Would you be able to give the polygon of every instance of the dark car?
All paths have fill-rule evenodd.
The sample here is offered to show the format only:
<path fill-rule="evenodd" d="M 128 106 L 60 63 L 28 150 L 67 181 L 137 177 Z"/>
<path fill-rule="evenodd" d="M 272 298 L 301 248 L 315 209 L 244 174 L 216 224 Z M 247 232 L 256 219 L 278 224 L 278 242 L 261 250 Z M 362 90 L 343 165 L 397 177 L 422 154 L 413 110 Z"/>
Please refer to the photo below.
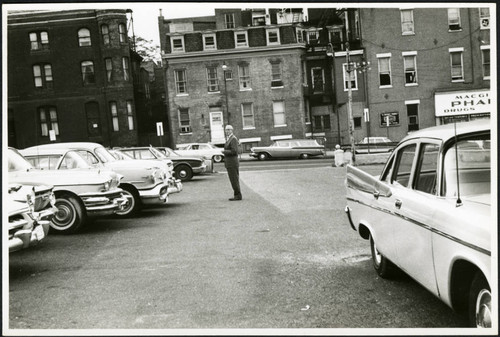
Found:
<path fill-rule="evenodd" d="M 174 167 L 174 173 L 177 179 L 184 181 L 190 181 L 194 175 L 200 174 L 206 172 L 206 165 L 203 159 L 192 156 L 183 156 L 179 155 L 169 148 L 163 147 L 161 150 L 151 146 L 149 147 L 142 147 L 120 148 L 119 150 L 124 153 L 129 155 L 135 159 L 167 160 L 172 160 Z"/>

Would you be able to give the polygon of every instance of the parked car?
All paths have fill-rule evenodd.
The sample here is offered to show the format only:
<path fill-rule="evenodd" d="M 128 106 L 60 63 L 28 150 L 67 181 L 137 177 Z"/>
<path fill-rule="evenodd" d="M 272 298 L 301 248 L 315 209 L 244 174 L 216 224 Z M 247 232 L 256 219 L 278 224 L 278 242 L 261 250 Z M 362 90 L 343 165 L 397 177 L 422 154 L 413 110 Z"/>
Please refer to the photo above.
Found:
<path fill-rule="evenodd" d="M 177 193 L 183 190 L 181 181 L 173 178 L 172 173 L 173 165 L 171 162 L 161 161 L 136 160 L 127 162 L 118 160 L 105 148 L 101 144 L 89 142 L 70 142 L 66 143 L 55 143 L 42 145 L 31 147 L 25 150 L 48 149 L 72 149 L 79 153 L 88 163 L 97 167 L 103 167 L 111 170 L 123 176 L 120 186 L 124 191 L 130 205 L 131 206 L 117 214 L 122 215 L 129 215 L 138 212 L 143 204 L 164 204 L 168 202 L 168 196 L 173 193 Z"/>
<path fill-rule="evenodd" d="M 136 160 L 128 154 L 122 152 L 118 149 L 109 149 L 109 152 L 118 160 Z"/>
<path fill-rule="evenodd" d="M 498 225 L 491 217 L 491 174 L 490 129 L 489 121 L 457 123 L 456 128 L 451 124 L 430 128 L 415 132 L 403 139 L 390 156 L 380 176 L 372 176 L 353 166 L 347 165 L 347 200 L 346 213 L 352 228 L 370 243 L 374 268 L 381 277 L 390 277 L 398 267 L 459 313 L 467 314 L 471 325 L 475 327 L 491 327 L 491 301 L 492 227 Z"/>
<path fill-rule="evenodd" d="M 9 253 L 10 253 L 36 245 L 44 239 L 48 234 L 50 221 L 57 211 L 55 204 L 56 200 L 53 191 L 53 187 L 39 184 L 32 184 L 28 185 L 18 184 L 10 184 L 8 187 L 8 193 L 4 200 L 4 205 L 8 212 L 8 231 Z"/>
<path fill-rule="evenodd" d="M 86 224 L 89 217 L 94 217 L 114 214 L 128 204 L 122 189 L 118 187 L 119 179 L 105 172 L 87 171 L 74 172 L 70 170 L 36 170 L 15 148 L 8 148 L 8 179 L 9 183 L 27 184 L 32 183 L 49 184 L 54 186 L 54 193 L 56 198 L 55 205 L 58 210 L 51 222 L 51 228 L 65 234 L 77 232 Z"/>
<path fill-rule="evenodd" d="M 120 151 L 136 159 L 157 160 L 170 160 L 173 162 L 174 166 L 175 177 L 184 182 L 192 179 L 193 175 L 204 173 L 206 170 L 206 165 L 204 160 L 196 157 L 179 155 L 169 148 L 163 146 L 161 150 L 150 146 L 150 147 L 121 148 Z"/>
<path fill-rule="evenodd" d="M 210 143 L 187 143 L 185 144 L 178 144 L 175 152 L 180 155 L 193 155 L 202 156 L 213 159 L 214 162 L 218 163 L 224 161 L 223 149 L 214 145 Z"/>
<path fill-rule="evenodd" d="M 313 139 L 287 139 L 285 140 L 275 140 L 270 146 L 264 147 L 252 147 L 250 155 L 251 156 L 260 160 L 265 160 L 269 158 L 297 158 L 306 159 L 313 156 L 323 156 L 326 154 L 325 147 L 317 143 L 317 141 Z"/>
<path fill-rule="evenodd" d="M 355 144 L 355 153 L 359 154 L 370 153 L 378 153 L 391 152 L 398 143 L 392 141 L 386 137 L 366 137 L 359 143 Z"/>

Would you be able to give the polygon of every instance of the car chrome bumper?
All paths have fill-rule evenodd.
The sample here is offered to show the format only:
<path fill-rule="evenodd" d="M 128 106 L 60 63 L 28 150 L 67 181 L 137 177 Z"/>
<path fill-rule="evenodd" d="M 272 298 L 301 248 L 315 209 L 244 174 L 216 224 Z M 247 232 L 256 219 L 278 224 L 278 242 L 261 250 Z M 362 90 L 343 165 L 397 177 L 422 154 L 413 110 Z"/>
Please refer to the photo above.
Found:
<path fill-rule="evenodd" d="M 193 174 L 200 174 L 206 172 L 207 167 L 206 164 L 201 165 L 200 167 L 192 168 Z"/>
<path fill-rule="evenodd" d="M 46 220 L 41 220 L 36 222 L 33 229 L 21 229 L 16 232 L 9 240 L 9 253 L 13 252 L 33 246 L 37 244 L 43 240 L 47 236 L 49 229 L 50 225 L 50 221 Z"/>
<path fill-rule="evenodd" d="M 345 212 L 347 215 L 349 222 L 350 225 L 352 229 L 356 231 L 356 227 L 354 225 L 351 217 L 350 210 L 349 206 L 346 206 L 345 208 Z"/>
<path fill-rule="evenodd" d="M 146 190 L 139 190 L 140 197 L 143 204 L 162 204 L 168 202 L 168 195 L 170 194 L 169 189 L 172 190 L 173 187 L 169 186 L 169 182 L 164 182 L 166 183 L 161 183 L 155 186 L 154 188 Z"/>
<path fill-rule="evenodd" d="M 128 204 L 128 199 L 120 192 L 115 192 L 107 195 L 97 196 L 83 196 L 82 198 L 88 215 L 92 217 L 99 216 L 111 215 L 120 210 L 124 208 Z"/>
<path fill-rule="evenodd" d="M 178 193 L 182 191 L 183 190 L 183 186 L 181 180 L 179 179 L 175 179 L 171 178 L 173 179 L 169 179 L 168 184 L 168 194 Z"/>

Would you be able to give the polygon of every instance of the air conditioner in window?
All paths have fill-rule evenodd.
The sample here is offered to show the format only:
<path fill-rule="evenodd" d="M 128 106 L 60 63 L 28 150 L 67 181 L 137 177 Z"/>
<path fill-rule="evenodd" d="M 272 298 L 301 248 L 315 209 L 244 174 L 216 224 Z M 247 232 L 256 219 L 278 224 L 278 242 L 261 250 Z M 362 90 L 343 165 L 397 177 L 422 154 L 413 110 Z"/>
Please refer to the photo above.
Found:
<path fill-rule="evenodd" d="M 489 29 L 490 27 L 490 22 L 489 18 L 484 18 L 482 19 L 481 20 L 481 29 Z"/>

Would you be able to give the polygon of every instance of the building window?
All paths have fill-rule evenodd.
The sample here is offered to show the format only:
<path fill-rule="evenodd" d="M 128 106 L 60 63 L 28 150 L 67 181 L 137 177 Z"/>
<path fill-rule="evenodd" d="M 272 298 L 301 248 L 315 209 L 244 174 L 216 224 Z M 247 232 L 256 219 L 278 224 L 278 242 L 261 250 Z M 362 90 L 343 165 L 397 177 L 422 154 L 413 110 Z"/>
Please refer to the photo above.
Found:
<path fill-rule="evenodd" d="M 330 122 L 330 116 L 328 115 L 317 115 L 313 116 L 313 129 L 316 131 L 324 131 L 329 130 L 331 129 Z"/>
<path fill-rule="evenodd" d="M 224 16 L 225 28 L 228 29 L 235 28 L 234 15 L 233 13 L 228 13 L 230 14 L 224 14 Z"/>
<path fill-rule="evenodd" d="M 109 45 L 110 43 L 110 38 L 109 29 L 108 25 L 103 24 L 102 26 L 101 24 L 101 33 L 104 46 L 105 45 Z"/>
<path fill-rule="evenodd" d="M 416 59 L 416 55 L 406 55 L 403 53 L 404 68 L 405 78 L 405 85 L 417 84 L 417 76 Z"/>
<path fill-rule="evenodd" d="M 247 64 L 240 64 L 239 66 L 238 64 L 239 78 L 239 82 L 240 90 L 250 90 L 251 88 L 250 76 L 249 69 L 249 65 Z"/>
<path fill-rule="evenodd" d="M 172 52 L 184 52 L 184 36 L 174 36 L 176 37 L 172 37 L 171 41 L 172 43 Z"/>
<path fill-rule="evenodd" d="M 33 66 L 33 71 L 34 81 L 35 87 L 40 88 L 52 88 L 53 86 L 53 81 L 51 65 L 49 64 L 37 64 Z"/>
<path fill-rule="evenodd" d="M 186 72 L 183 68 L 183 70 L 175 70 L 174 74 L 175 78 L 176 88 L 176 93 L 179 94 L 186 94 L 187 92 L 187 83 Z"/>
<path fill-rule="evenodd" d="M 283 87 L 282 74 L 282 67 L 281 62 L 271 62 L 271 87 Z"/>
<path fill-rule="evenodd" d="M 207 67 L 207 78 L 208 92 L 218 92 L 219 90 L 219 86 L 217 72 L 217 67 Z"/>
<path fill-rule="evenodd" d="M 49 49 L 49 41 L 48 34 L 45 30 L 40 32 L 33 32 L 29 34 L 30 41 L 31 45 L 31 49 L 32 51 L 41 50 L 45 50 Z"/>
<path fill-rule="evenodd" d="M 344 62 L 343 67 L 343 75 L 344 87 L 344 91 L 348 90 L 349 81 L 348 83 L 349 79 L 351 83 L 351 89 L 354 90 L 358 90 L 357 83 L 357 77 L 356 70 L 354 69 L 352 63 L 350 72 L 346 71 L 348 70 L 348 64 Z"/>
<path fill-rule="evenodd" d="M 243 129 L 251 129 L 255 128 L 254 114 L 253 109 L 253 103 L 242 103 L 241 106 L 242 117 L 243 125 Z"/>
<path fill-rule="evenodd" d="M 119 131 L 119 120 L 117 108 L 117 103 L 115 102 L 110 102 L 109 105 L 110 110 L 111 114 L 112 120 L 113 131 Z"/>
<path fill-rule="evenodd" d="M 214 34 L 208 34 L 210 35 L 205 35 L 203 36 L 204 50 L 216 50 L 216 35 Z"/>
<path fill-rule="evenodd" d="M 112 78 L 113 66 L 112 60 L 111 58 L 107 58 L 105 59 L 106 77 L 108 82 L 111 82 Z"/>
<path fill-rule="evenodd" d="M 119 24 L 118 29 L 119 27 L 119 39 L 120 43 L 127 43 L 127 32 L 125 24 Z"/>
<path fill-rule="evenodd" d="M 354 128 L 357 129 L 361 129 L 362 127 L 362 117 L 353 117 Z"/>
<path fill-rule="evenodd" d="M 489 80 L 490 78 L 490 46 L 481 46 L 482 58 L 483 80 L 484 79 Z"/>
<path fill-rule="evenodd" d="M 316 93 L 320 93 L 324 92 L 324 72 L 323 68 L 317 67 L 313 68 L 311 68 L 311 73 L 313 88 L 313 92 Z"/>
<path fill-rule="evenodd" d="M 239 31 L 234 33 L 236 43 L 236 47 L 248 47 L 248 32 L 246 31 Z"/>
<path fill-rule="evenodd" d="M 129 81 L 130 77 L 129 60 L 129 58 L 127 57 L 123 57 L 122 59 L 122 63 L 123 77 L 125 81 Z"/>
<path fill-rule="evenodd" d="M 459 49 L 461 50 L 450 50 L 451 73 L 451 77 L 452 81 L 462 81 L 464 80 L 463 69 L 463 49 Z"/>
<path fill-rule="evenodd" d="M 92 61 L 83 61 L 81 64 L 81 68 L 83 83 L 84 85 L 91 84 L 95 84 L 95 80 L 94 65 Z"/>
<path fill-rule="evenodd" d="M 180 133 L 189 133 L 193 132 L 191 130 L 189 114 L 189 109 L 187 108 L 181 108 L 178 110 L 179 116 Z"/>
<path fill-rule="evenodd" d="M 49 136 L 49 130 L 53 130 L 56 136 L 59 135 L 59 131 L 57 113 L 56 108 L 52 106 L 38 108 L 39 118 L 41 130 L 41 136 Z"/>
<path fill-rule="evenodd" d="M 284 101 L 273 101 L 273 110 L 274 126 L 277 127 L 282 126 L 286 126 L 285 111 Z"/>
<path fill-rule="evenodd" d="M 225 80 L 232 80 L 233 78 L 232 70 L 228 69 L 226 70 L 224 70 L 224 76 Z"/>
<path fill-rule="evenodd" d="M 378 61 L 379 77 L 380 87 L 389 87 L 392 85 L 391 72 L 390 57 L 386 57 L 386 56 L 381 57 L 377 56 L 378 57 Z"/>
<path fill-rule="evenodd" d="M 406 107 L 407 107 L 408 125 L 408 131 L 415 131 L 419 130 L 418 113 L 418 108 L 419 104 L 407 104 Z"/>
<path fill-rule="evenodd" d="M 411 9 L 404 9 L 406 10 L 401 10 L 401 16 L 402 34 L 405 35 L 414 35 L 414 27 L 413 14 L 413 10 Z"/>
<path fill-rule="evenodd" d="M 278 45 L 280 44 L 279 29 L 275 28 L 277 29 L 269 29 L 266 31 L 267 35 L 267 45 Z"/>
<path fill-rule="evenodd" d="M 490 29 L 490 12 L 489 8 L 479 8 L 480 24 L 480 29 Z"/>
<path fill-rule="evenodd" d="M 297 43 L 304 43 L 304 30 L 300 28 L 296 28 L 296 35 Z"/>
<path fill-rule="evenodd" d="M 128 123 L 129 130 L 134 130 L 134 123 L 133 106 L 131 100 L 126 101 L 126 102 L 127 111 Z"/>
<path fill-rule="evenodd" d="M 457 31 L 461 30 L 460 13 L 460 9 L 458 8 L 449 8 L 448 11 L 448 19 L 449 31 Z"/>
<path fill-rule="evenodd" d="M 90 30 L 86 28 L 83 28 L 78 31 L 79 47 L 87 46 L 91 46 L 91 41 Z"/>
<path fill-rule="evenodd" d="M 307 32 L 307 38 L 308 44 L 314 45 L 319 44 L 319 31 L 315 30 L 312 30 Z"/>

